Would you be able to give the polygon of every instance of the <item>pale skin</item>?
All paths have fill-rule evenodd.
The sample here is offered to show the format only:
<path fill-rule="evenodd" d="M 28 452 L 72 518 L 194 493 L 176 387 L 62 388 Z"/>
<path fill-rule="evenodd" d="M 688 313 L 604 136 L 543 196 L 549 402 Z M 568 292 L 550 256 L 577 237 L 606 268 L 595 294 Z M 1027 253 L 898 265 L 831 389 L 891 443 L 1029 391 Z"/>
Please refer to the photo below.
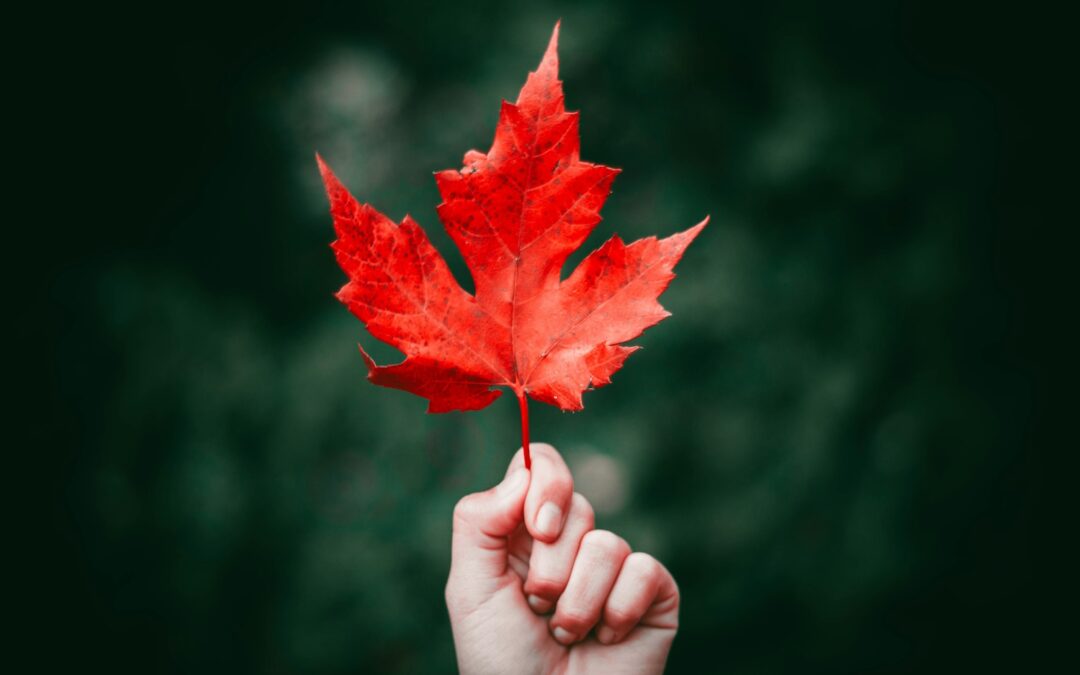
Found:
<path fill-rule="evenodd" d="M 465 496 L 454 509 L 452 559 L 446 594 L 459 668 L 462 675 L 662 673 L 678 626 L 679 590 L 669 570 L 647 553 L 633 552 L 627 542 L 610 531 L 595 529 L 593 508 L 585 498 L 573 491 L 573 477 L 559 453 L 551 445 L 532 443 L 532 470 L 525 470 L 522 450 L 513 458 L 501 483 L 489 490 Z"/>

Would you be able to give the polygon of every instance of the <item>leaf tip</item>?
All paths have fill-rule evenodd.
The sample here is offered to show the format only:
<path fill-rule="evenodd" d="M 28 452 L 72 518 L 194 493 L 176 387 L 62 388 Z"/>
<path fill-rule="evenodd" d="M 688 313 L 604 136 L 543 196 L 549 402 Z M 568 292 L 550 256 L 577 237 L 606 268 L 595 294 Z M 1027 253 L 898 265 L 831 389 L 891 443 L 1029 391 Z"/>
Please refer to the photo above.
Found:
<path fill-rule="evenodd" d="M 686 232 L 690 239 L 693 240 L 709 222 L 711 216 L 706 215 L 704 219 L 694 226 L 688 230 Z"/>
<path fill-rule="evenodd" d="M 560 18 L 556 23 L 551 36 L 540 65 L 537 70 L 538 73 L 550 69 L 553 79 L 557 79 L 558 67 L 558 42 L 561 22 Z"/>
<path fill-rule="evenodd" d="M 380 384 L 376 379 L 379 374 L 379 367 L 358 342 L 357 346 L 368 371 L 366 379 L 374 384 Z"/>
<path fill-rule="evenodd" d="M 315 157 L 320 173 L 320 175 L 329 194 L 333 188 L 343 187 L 339 180 L 319 153 L 317 151 Z"/>
<path fill-rule="evenodd" d="M 664 247 L 666 256 L 670 256 L 673 260 L 672 265 L 678 261 L 686 249 L 696 238 L 709 221 L 709 216 L 706 216 L 703 220 L 694 226 L 686 230 L 679 232 L 661 240 L 661 245 Z"/>

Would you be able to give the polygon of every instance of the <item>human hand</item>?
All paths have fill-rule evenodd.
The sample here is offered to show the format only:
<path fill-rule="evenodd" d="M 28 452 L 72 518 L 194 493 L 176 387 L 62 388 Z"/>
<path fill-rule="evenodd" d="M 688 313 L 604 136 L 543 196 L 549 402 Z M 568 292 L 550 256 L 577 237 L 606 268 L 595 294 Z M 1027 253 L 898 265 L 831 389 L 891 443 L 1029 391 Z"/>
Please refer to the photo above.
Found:
<path fill-rule="evenodd" d="M 678 624 L 679 592 L 674 580 L 665 567 L 647 553 L 633 552 L 625 541 L 609 531 L 594 529 L 594 513 L 586 498 L 573 492 L 573 480 L 560 454 L 548 444 L 531 444 L 532 470 L 525 470 L 522 450 L 513 457 L 502 483 L 487 491 L 465 496 L 456 506 L 453 519 L 452 564 L 445 592 L 461 674 L 662 673 Z"/>

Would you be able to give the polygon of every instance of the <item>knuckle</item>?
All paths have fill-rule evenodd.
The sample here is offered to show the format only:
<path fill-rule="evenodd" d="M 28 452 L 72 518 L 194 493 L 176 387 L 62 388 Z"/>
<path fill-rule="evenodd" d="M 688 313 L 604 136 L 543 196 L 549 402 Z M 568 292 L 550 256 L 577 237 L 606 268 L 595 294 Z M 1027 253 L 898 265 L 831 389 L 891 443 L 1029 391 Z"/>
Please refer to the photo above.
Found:
<path fill-rule="evenodd" d="M 671 572 L 660 562 L 654 558 L 652 558 L 658 574 L 662 580 L 666 579 L 667 582 L 670 582 L 671 596 L 671 601 L 676 608 L 680 603 L 681 594 L 678 584 Z"/>
<path fill-rule="evenodd" d="M 646 577 L 653 576 L 659 576 L 663 570 L 662 566 L 652 555 L 642 552 L 633 552 L 627 558 L 624 564 L 626 568 L 632 570 L 636 573 Z"/>
<path fill-rule="evenodd" d="M 611 554 L 617 554 L 624 551 L 629 552 L 629 546 L 626 541 L 619 536 L 608 530 L 592 530 L 585 534 L 582 540 L 582 545 Z"/>
<path fill-rule="evenodd" d="M 458 501 L 455 505 L 453 512 L 453 516 L 455 520 L 462 520 L 467 519 L 468 513 L 470 509 L 470 496 L 465 496 L 458 500 Z"/>
<path fill-rule="evenodd" d="M 471 494 L 463 497 L 456 503 L 453 512 L 453 523 L 455 531 L 471 523 L 476 513 L 476 496 Z"/>

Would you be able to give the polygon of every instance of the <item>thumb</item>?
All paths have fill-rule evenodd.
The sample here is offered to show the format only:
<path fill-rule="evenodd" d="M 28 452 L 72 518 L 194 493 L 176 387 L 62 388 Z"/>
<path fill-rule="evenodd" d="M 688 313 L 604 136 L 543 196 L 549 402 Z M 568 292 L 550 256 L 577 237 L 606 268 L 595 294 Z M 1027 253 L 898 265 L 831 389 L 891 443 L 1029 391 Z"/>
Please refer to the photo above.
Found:
<path fill-rule="evenodd" d="M 507 572 L 508 546 L 507 538 L 523 521 L 524 502 L 530 480 L 530 472 L 522 466 L 509 472 L 500 484 L 486 491 L 468 495 L 460 500 L 454 510 L 453 525 L 452 559 L 450 577 L 465 580 L 468 587 L 497 579 Z"/>

